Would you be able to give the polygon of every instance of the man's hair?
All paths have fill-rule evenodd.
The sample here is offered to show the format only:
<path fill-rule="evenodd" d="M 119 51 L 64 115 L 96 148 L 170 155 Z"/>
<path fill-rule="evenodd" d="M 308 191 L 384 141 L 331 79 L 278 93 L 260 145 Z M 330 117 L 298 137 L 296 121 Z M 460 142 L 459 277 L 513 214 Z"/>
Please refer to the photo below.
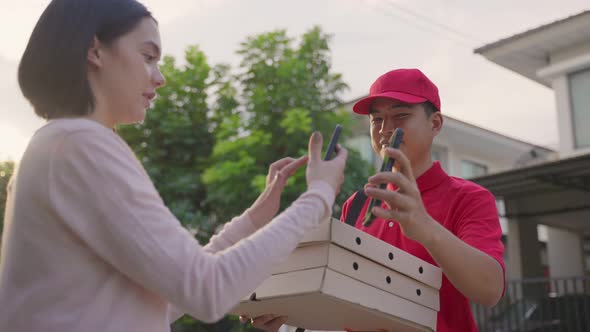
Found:
<path fill-rule="evenodd" d="M 423 106 L 423 107 L 426 114 L 427 118 L 430 118 L 431 115 L 440 111 L 429 101 L 427 101 L 420 104 Z"/>

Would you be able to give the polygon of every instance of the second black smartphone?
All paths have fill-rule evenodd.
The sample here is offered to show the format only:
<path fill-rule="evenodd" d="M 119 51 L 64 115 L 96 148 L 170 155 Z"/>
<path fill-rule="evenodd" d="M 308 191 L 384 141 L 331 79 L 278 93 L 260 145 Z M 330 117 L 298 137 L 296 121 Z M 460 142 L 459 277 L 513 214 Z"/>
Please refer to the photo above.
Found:
<path fill-rule="evenodd" d="M 324 160 L 331 160 L 336 149 L 340 135 L 342 130 L 342 126 L 339 124 L 337 124 L 334 130 L 325 155 Z"/>

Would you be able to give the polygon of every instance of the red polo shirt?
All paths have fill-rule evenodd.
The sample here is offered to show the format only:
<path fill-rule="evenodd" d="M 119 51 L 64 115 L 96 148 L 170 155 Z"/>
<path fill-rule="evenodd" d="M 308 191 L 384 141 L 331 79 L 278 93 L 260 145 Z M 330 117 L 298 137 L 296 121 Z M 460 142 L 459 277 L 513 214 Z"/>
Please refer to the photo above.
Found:
<path fill-rule="evenodd" d="M 503 256 L 504 247 L 501 241 L 501 229 L 495 199 L 489 191 L 472 182 L 447 175 L 438 162 L 435 162 L 432 167 L 417 179 L 417 184 L 419 188 L 425 208 L 431 217 L 437 221 L 463 241 L 487 254 L 497 260 L 505 271 Z M 442 285 L 440 291 L 440 310 L 438 314 L 437 327 L 437 332 L 458 331 L 465 332 L 477 330 L 470 307 L 469 300 L 455 288 L 443 273 Z M 426 249 L 419 243 L 404 236 L 398 223 L 376 218 L 369 227 L 363 227 L 362 222 L 369 203 L 367 199 L 356 223 L 356 227 L 366 232 L 432 264 L 438 266 Z M 347 214 L 354 195 L 344 203 L 341 220 L 345 220 Z M 465 265 L 465 273 L 470 273 L 470 267 Z M 388 187 L 393 190 L 392 185 Z"/>

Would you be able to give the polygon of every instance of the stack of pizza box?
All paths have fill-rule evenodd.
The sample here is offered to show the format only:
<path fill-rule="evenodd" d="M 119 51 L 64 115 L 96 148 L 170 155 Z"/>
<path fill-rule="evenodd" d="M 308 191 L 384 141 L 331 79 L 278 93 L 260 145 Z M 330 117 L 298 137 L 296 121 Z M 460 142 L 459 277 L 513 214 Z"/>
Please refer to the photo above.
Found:
<path fill-rule="evenodd" d="M 439 291 L 442 281 L 442 272 L 439 268 L 383 241 L 335 219 L 329 219 L 305 236 L 288 260 L 274 270 L 272 276 L 267 279 L 249 296 L 233 309 L 232 313 L 256 317 L 263 314 L 273 314 L 277 316 L 289 316 L 286 324 L 310 330 L 339 331 L 346 329 L 361 331 L 373 331 L 381 329 L 392 331 L 435 331 L 439 302 Z"/>

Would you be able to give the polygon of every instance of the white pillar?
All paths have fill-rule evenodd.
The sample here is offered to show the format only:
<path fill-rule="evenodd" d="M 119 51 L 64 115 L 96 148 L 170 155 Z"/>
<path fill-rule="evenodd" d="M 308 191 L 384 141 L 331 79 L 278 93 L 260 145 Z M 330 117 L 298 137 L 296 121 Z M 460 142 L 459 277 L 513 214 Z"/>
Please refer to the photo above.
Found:
<path fill-rule="evenodd" d="M 507 279 L 539 278 L 543 276 L 539 243 L 537 229 L 537 223 L 530 221 L 517 220 L 511 217 L 508 221 L 508 231 L 507 240 L 508 262 L 506 262 L 507 274 Z"/>
<path fill-rule="evenodd" d="M 580 234 L 558 228 L 548 227 L 548 232 L 547 253 L 550 277 L 555 278 L 579 277 L 584 275 L 584 263 L 582 238 Z M 577 285 L 570 281 L 567 283 L 556 283 L 552 289 L 560 294 L 580 292 L 582 288 L 581 280 Z"/>
<path fill-rule="evenodd" d="M 531 278 L 538 278 L 543 276 L 543 270 L 541 262 L 541 248 L 539 244 L 537 228 L 538 223 L 530 218 L 524 219 L 518 219 L 515 215 L 517 216 L 519 212 L 519 203 L 514 200 L 506 200 L 504 202 L 507 215 L 513 215 L 508 220 L 508 229 L 506 249 L 508 253 L 508 260 L 506 264 L 507 279 L 521 280 Z M 524 297 L 532 298 L 540 295 L 546 292 L 541 283 L 533 283 L 521 284 L 518 283 L 507 285 L 506 295 L 512 300 Z"/>

